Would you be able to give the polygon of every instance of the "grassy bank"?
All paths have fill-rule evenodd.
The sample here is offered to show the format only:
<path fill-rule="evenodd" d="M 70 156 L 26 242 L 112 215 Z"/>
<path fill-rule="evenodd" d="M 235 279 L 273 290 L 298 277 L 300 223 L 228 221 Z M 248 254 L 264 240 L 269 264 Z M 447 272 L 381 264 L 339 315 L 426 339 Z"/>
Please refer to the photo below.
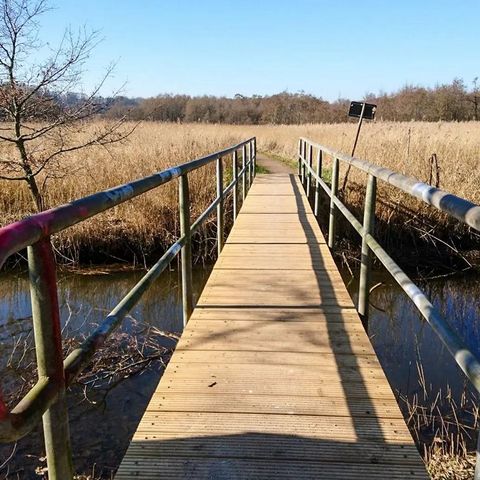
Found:
<path fill-rule="evenodd" d="M 304 136 L 349 153 L 355 129 L 355 124 L 283 126 L 245 126 L 188 124 L 144 123 L 123 144 L 113 145 L 108 149 L 94 148 L 77 152 L 65 158 L 55 174 L 41 179 L 41 183 L 46 182 L 46 201 L 49 206 L 55 206 L 103 189 L 135 179 L 220 149 L 253 135 L 257 136 L 259 150 L 287 159 L 296 159 L 298 137 Z M 379 123 L 365 124 L 357 149 L 357 156 L 427 181 L 439 177 L 439 187 L 480 204 L 478 157 L 480 149 L 480 122 L 460 123 Z M 55 238 L 57 250 L 67 258 L 80 263 L 115 261 L 142 262 L 170 244 L 178 233 L 176 181 L 73 227 Z M 406 230 L 411 237 L 407 243 L 411 244 L 415 236 L 436 245 L 445 240 L 461 249 L 467 231 L 456 222 L 452 223 L 443 215 L 380 183 L 377 213 L 380 226 L 393 225 L 395 234 L 384 228 L 384 241 L 396 246 Z M 26 186 L 17 182 L 0 181 L 0 223 L 4 225 L 32 213 L 32 206 Z M 191 175 L 192 217 L 196 217 L 215 196 L 214 166 L 210 165 Z M 350 187 L 345 198 L 353 208 L 360 208 L 363 201 L 365 174 L 352 171 Z M 212 236 L 214 225 L 208 223 L 197 242 L 201 245 Z M 198 247 L 197 254 L 204 257 L 209 251 Z M 470 234 L 467 249 L 476 238 Z M 436 154 L 436 165 L 430 161 L 432 154 Z M 341 178 L 346 170 L 342 167 Z"/>

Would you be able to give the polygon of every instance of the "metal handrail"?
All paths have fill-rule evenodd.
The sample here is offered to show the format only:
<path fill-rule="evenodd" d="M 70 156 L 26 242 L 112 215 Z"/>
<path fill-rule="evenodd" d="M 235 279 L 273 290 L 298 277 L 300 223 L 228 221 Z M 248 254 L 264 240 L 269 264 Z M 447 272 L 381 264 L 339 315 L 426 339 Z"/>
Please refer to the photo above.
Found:
<path fill-rule="evenodd" d="M 436 208 L 454 217 L 480 232 L 480 206 L 477 205 L 467 200 L 432 186 L 417 179 L 368 162 L 356 157 L 352 157 L 341 152 L 314 142 L 302 137 L 299 142 L 304 142 L 313 147 L 347 164 L 349 164 L 376 178 L 384 181 Z"/>
<path fill-rule="evenodd" d="M 436 188 L 415 179 L 357 158 L 346 155 L 302 137 L 299 142 L 298 161 L 299 171 L 305 191 L 310 192 L 313 177 L 315 189 L 314 212 L 318 217 L 319 201 L 319 185 L 330 198 L 330 206 L 328 236 L 328 246 L 333 249 L 337 219 L 336 211 L 340 211 L 362 238 L 362 248 L 360 278 L 357 308 L 362 319 L 366 320 L 368 316 L 369 281 L 371 266 L 371 251 L 376 256 L 411 300 L 445 346 L 475 388 L 480 394 L 480 362 L 454 330 L 450 326 L 421 290 L 404 272 L 372 235 L 375 213 L 376 191 L 376 180 L 380 179 L 454 217 L 475 229 L 480 231 L 480 206 L 462 198 Z M 349 164 L 368 174 L 363 224 L 359 221 L 338 197 L 339 161 Z M 331 155 L 333 162 L 331 188 L 322 179 L 323 154 Z M 474 479 L 480 480 L 480 465 L 477 460 Z M 314 149 L 316 149 L 317 166 L 313 168 Z"/>
<path fill-rule="evenodd" d="M 95 352 L 115 329 L 174 258 L 181 252 L 183 322 L 185 326 L 193 309 L 191 236 L 212 213 L 217 210 L 217 241 L 219 253 L 223 245 L 224 229 L 223 219 L 224 200 L 227 194 L 233 190 L 233 220 L 237 217 L 239 190 L 238 184 L 242 182 L 241 199 L 245 200 L 246 194 L 252 183 L 256 168 L 256 137 L 252 138 L 217 152 L 154 174 L 74 201 L 68 204 L 39 213 L 0 229 L 0 268 L 12 254 L 28 247 L 29 268 L 33 321 L 38 370 L 38 382 L 10 412 L 0 396 L 0 442 L 14 441 L 26 435 L 43 419 L 49 478 L 56 480 L 73 478 L 65 395 L 65 389 L 86 366 Z M 86 340 L 63 360 L 62 344 L 56 280 L 56 267 L 50 240 L 50 236 L 179 177 L 180 238 L 172 245 L 146 274 L 125 296 Z M 217 195 L 213 201 L 191 225 L 188 173 L 216 161 Z M 223 182 L 223 158 L 231 153 L 232 159 L 233 180 L 224 188 Z M 242 169 L 238 169 L 238 154 L 240 150 L 242 155 Z"/>

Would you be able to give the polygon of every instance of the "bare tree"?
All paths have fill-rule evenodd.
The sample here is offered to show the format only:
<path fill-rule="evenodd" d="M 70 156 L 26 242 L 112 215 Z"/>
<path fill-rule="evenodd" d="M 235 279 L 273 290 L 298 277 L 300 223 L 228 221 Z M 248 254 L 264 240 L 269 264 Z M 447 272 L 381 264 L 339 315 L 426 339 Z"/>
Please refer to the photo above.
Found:
<path fill-rule="evenodd" d="M 111 66 L 90 94 L 73 95 L 74 101 L 66 102 L 69 95 L 79 88 L 85 63 L 98 42 L 97 32 L 87 33 L 84 28 L 77 33 L 67 29 L 60 43 L 42 63 L 34 64 L 31 60 L 43 46 L 38 38 L 40 16 L 50 9 L 47 0 L 0 0 L 0 142 L 4 144 L 0 156 L 0 179 L 27 182 L 37 211 L 45 210 L 45 187 L 47 179 L 66 173 L 61 167 L 61 161 L 66 153 L 97 145 L 104 146 L 124 139 L 132 132 L 124 127 L 125 117 L 90 128 L 87 137 L 78 135 L 88 127 L 88 121 L 106 109 L 105 101 L 99 97 L 100 90 L 113 70 Z"/>

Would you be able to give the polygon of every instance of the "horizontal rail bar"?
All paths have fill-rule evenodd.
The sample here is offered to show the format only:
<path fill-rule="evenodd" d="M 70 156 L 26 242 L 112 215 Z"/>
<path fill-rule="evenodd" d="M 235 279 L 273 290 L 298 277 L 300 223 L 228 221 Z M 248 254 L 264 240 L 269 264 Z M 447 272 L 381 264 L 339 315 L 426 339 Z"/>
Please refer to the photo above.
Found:
<path fill-rule="evenodd" d="M 472 202 L 427 184 L 416 179 L 391 170 L 387 168 L 378 166 L 361 159 L 347 155 L 343 153 L 317 143 L 311 141 L 305 138 L 301 138 L 301 140 L 346 163 L 354 166 L 362 171 L 386 182 L 436 208 L 439 210 L 449 214 L 473 228 L 480 231 L 480 207 Z M 306 166 L 308 162 L 304 161 Z"/>
<path fill-rule="evenodd" d="M 220 201 L 220 197 L 216 197 L 214 201 L 210 204 L 191 226 L 191 232 L 194 233 L 207 218 L 214 212 L 216 207 Z M 239 173 L 236 182 L 234 179 L 223 191 L 224 196 L 234 188 L 235 184 L 240 182 L 241 175 L 247 170 L 243 168 Z"/>
<path fill-rule="evenodd" d="M 0 228 L 0 269 L 9 256 L 34 243 L 41 239 L 65 229 L 124 202 L 166 183 L 179 176 L 197 169 L 250 143 L 254 139 L 252 138 L 223 150 L 154 174 L 74 201 L 70 203 L 30 216 L 25 219 Z"/>
<path fill-rule="evenodd" d="M 178 177 L 216 160 L 221 157 L 239 149 L 253 140 L 250 139 L 232 147 L 133 182 L 80 199 L 71 203 L 33 216 L 0 229 L 0 267 L 10 255 L 44 237 L 64 229 Z M 81 345 L 68 355 L 63 364 L 66 385 L 70 385 L 88 363 L 97 349 L 103 344 L 113 330 L 117 328 L 131 309 L 136 305 L 143 295 L 181 250 L 187 239 L 182 235 L 162 256 L 156 263 L 125 296 L 86 340 Z M 0 442 L 9 442 L 17 440 L 30 432 L 40 421 L 44 412 L 55 402 L 59 391 L 58 385 L 52 378 L 40 377 L 37 382 L 19 403 L 9 413 L 1 400 L 0 407 Z M 193 233 L 206 218 L 214 211 L 221 199 L 217 197 L 189 229 Z M 250 160 L 236 180 L 232 181 L 223 191 L 223 196 L 231 191 L 242 175 L 246 174 Z"/>
<path fill-rule="evenodd" d="M 366 239 L 370 248 L 411 300 L 448 350 L 467 377 L 472 383 L 478 392 L 480 392 L 480 363 L 476 357 L 468 348 L 458 335 L 451 327 L 416 284 L 411 280 L 371 235 L 367 234 Z"/>
<path fill-rule="evenodd" d="M 468 348 L 458 335 L 420 289 L 403 271 L 371 234 L 366 234 L 366 240 L 368 245 L 380 261 L 402 289 L 412 301 L 416 307 L 454 358 L 456 362 L 480 394 L 480 362 Z M 341 201 L 338 197 L 334 197 L 334 202 L 336 206 L 360 236 L 364 236 L 364 227 Z M 301 160 L 314 179 L 318 182 L 330 197 L 331 190 L 321 177 L 308 165 L 308 161 L 302 156 Z"/>
<path fill-rule="evenodd" d="M 65 381 L 67 386 L 71 384 L 75 378 L 87 364 L 97 349 L 102 346 L 111 332 L 117 328 L 128 313 L 138 302 L 146 291 L 165 269 L 180 251 L 185 241 L 185 237 L 181 237 L 167 250 L 157 262 L 124 297 L 87 339 L 67 356 L 64 362 Z M 58 392 L 58 385 L 50 378 L 42 377 L 23 399 L 0 421 L 0 442 L 9 442 L 17 440 L 31 431 L 40 420 L 43 414 L 56 399 Z"/>
<path fill-rule="evenodd" d="M 220 197 L 216 197 L 215 199 L 207 208 L 197 219 L 191 226 L 191 232 L 194 233 L 200 226 L 215 210 L 215 209 L 220 201 Z"/>

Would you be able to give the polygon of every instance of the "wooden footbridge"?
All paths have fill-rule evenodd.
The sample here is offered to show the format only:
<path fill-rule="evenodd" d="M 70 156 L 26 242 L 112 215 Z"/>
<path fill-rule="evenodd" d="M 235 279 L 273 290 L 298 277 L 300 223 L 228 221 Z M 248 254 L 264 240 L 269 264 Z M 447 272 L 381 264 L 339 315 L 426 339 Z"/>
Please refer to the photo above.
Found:
<path fill-rule="evenodd" d="M 57 480 L 72 478 L 64 389 L 172 259 L 181 251 L 185 331 L 141 421 L 115 478 L 120 479 L 272 479 L 429 478 L 394 396 L 331 255 L 337 215 L 342 212 L 362 237 L 362 266 L 359 299 L 360 317 L 368 316 L 369 261 L 374 252 L 438 334 L 468 377 L 479 387 L 479 364 L 424 296 L 372 237 L 376 179 L 384 180 L 479 229 L 480 207 L 421 183 L 301 139 L 298 174 L 255 174 L 256 146 L 254 138 L 226 150 L 36 216 L 0 230 L 0 261 L 29 244 L 29 261 L 40 380 L 28 396 L 10 411 L 0 402 L 0 440 L 9 441 L 28 433 L 43 415 L 50 478 Z M 62 368 L 59 341 L 54 270 L 48 235 L 175 178 L 179 176 L 180 237 L 78 350 L 66 358 Z M 200 223 L 217 210 L 219 260 L 194 308 L 191 284 L 191 241 Z M 364 170 L 368 176 L 363 224 L 353 217 L 337 197 L 339 160 Z M 197 221 L 190 223 L 188 172 L 216 161 L 217 197 Z M 317 223 L 321 190 L 325 190 L 330 205 L 328 246 Z M 234 225 L 224 244 L 224 201 L 232 198 Z M 332 160 L 332 178 L 329 186 L 322 177 L 322 166 L 328 154 Z M 224 159 L 231 156 L 231 182 L 225 186 Z"/>

